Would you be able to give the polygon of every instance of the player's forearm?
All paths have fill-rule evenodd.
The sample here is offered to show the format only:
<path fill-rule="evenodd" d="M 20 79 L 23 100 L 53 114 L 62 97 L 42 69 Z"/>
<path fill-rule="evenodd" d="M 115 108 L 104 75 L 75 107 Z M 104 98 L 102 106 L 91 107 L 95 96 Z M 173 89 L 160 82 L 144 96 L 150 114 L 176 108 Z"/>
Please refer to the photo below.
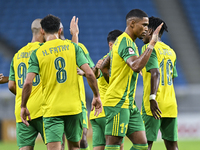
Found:
<path fill-rule="evenodd" d="M 78 44 L 78 33 L 74 34 L 72 34 L 72 38 L 71 41 L 77 44 Z"/>
<path fill-rule="evenodd" d="M 157 92 L 159 85 L 160 77 L 160 73 L 158 72 L 155 72 L 151 73 L 151 93 L 149 94 L 155 94 L 156 96 Z"/>
<path fill-rule="evenodd" d="M 105 68 L 101 70 L 104 77 L 107 83 L 109 83 L 109 69 Z"/>
<path fill-rule="evenodd" d="M 8 82 L 9 81 L 9 77 L 2 77 L 1 81 L 0 79 L 0 84 L 3 84 Z"/>
<path fill-rule="evenodd" d="M 97 97 L 99 96 L 99 92 L 97 84 L 97 81 L 93 73 L 93 72 L 89 73 L 85 73 L 87 80 L 88 83 L 93 92 L 94 96 Z"/>
<path fill-rule="evenodd" d="M 108 84 L 109 82 L 109 76 L 110 62 L 110 56 L 108 55 L 104 60 L 102 63 L 100 68 L 105 79 Z"/>
<path fill-rule="evenodd" d="M 130 66 L 131 66 L 131 68 L 134 72 L 138 72 L 138 73 L 144 68 L 148 61 L 150 57 L 153 50 L 153 49 L 147 47 L 147 50 L 146 48 L 145 52 L 132 62 Z"/>
<path fill-rule="evenodd" d="M 15 95 L 16 95 L 16 85 L 15 81 L 11 81 L 11 79 L 8 83 L 8 87 L 11 92 Z"/>
<path fill-rule="evenodd" d="M 24 84 L 22 92 L 22 100 L 21 107 L 26 107 L 27 102 L 32 90 L 32 83 L 31 82 L 29 83 L 24 83 Z"/>

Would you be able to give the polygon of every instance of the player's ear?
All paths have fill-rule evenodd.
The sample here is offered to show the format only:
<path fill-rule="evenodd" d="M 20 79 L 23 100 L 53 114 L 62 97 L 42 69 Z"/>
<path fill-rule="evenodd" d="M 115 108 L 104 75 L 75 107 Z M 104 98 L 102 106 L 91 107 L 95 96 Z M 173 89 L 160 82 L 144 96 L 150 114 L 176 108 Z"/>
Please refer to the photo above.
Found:
<path fill-rule="evenodd" d="M 41 27 L 40 31 L 44 36 L 44 31 Z"/>
<path fill-rule="evenodd" d="M 109 50 L 111 50 L 113 45 L 113 42 L 109 42 L 108 44 L 109 46 Z"/>
<path fill-rule="evenodd" d="M 136 22 L 133 18 L 130 22 L 130 27 L 133 28 L 134 28 Z"/>
<path fill-rule="evenodd" d="M 153 35 L 153 31 L 154 32 L 150 27 L 147 32 L 148 35 Z"/>
<path fill-rule="evenodd" d="M 62 28 L 60 28 L 58 32 L 59 36 L 61 34 L 62 30 Z"/>

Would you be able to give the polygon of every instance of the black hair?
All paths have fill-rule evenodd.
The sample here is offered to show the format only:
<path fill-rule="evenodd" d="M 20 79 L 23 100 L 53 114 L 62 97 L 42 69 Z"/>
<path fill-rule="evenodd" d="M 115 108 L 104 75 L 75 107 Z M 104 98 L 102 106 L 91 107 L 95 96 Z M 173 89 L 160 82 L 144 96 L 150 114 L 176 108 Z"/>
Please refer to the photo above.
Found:
<path fill-rule="evenodd" d="M 120 36 L 123 32 L 119 30 L 114 30 L 110 32 L 109 33 L 107 37 L 107 42 L 109 43 L 111 41 L 115 41 L 116 40 L 118 36 Z"/>
<path fill-rule="evenodd" d="M 43 28 L 45 32 L 53 34 L 54 33 L 59 31 L 60 25 L 60 18 L 57 17 L 51 14 L 48 15 L 41 20 L 41 24 L 42 30 Z"/>
<path fill-rule="evenodd" d="M 149 18 L 149 23 L 148 28 L 154 29 L 152 30 L 155 31 L 158 26 L 162 23 L 163 23 L 163 25 L 159 33 L 160 38 L 161 37 L 164 31 L 168 32 L 168 28 L 165 22 L 159 18 L 153 17 L 153 16 Z"/>
<path fill-rule="evenodd" d="M 139 9 L 132 9 L 126 16 L 126 20 L 132 17 L 138 17 L 139 18 L 148 17 L 148 15 L 143 11 Z"/>

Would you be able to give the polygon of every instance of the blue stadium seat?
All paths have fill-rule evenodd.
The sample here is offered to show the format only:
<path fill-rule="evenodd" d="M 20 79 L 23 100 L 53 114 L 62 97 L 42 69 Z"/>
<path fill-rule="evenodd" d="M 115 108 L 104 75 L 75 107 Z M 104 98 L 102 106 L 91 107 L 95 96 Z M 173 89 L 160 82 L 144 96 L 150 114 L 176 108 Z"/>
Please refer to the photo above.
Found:
<path fill-rule="evenodd" d="M 30 29 L 32 21 L 37 18 L 42 18 L 48 14 L 52 14 L 60 17 L 63 24 L 66 38 L 71 38 L 71 35 L 69 33 L 69 26 L 71 18 L 75 15 L 75 16 L 79 17 L 79 27 L 80 31 L 79 38 L 80 42 L 84 44 L 88 49 L 90 53 L 91 57 L 95 63 L 108 52 L 108 47 L 106 38 L 108 33 L 112 30 L 117 29 L 124 31 L 126 26 L 125 17 L 128 12 L 132 9 L 137 8 L 144 10 L 149 16 L 160 16 L 153 2 L 148 0 L 136 1 L 128 0 L 118 1 L 112 0 L 106 1 L 78 0 L 74 1 L 72 0 L 64 1 L 60 0 L 52 1 L 45 0 L 41 1 L 38 0 L 30 1 L 23 0 L 19 1 L 13 1 L 1 0 L 0 3 L 1 14 L 0 21 L 0 36 L 6 39 L 9 44 L 16 47 L 16 52 L 22 47 L 28 43 L 31 39 L 31 31 Z M 177 64 L 178 71 L 180 76 L 177 80 L 176 84 L 183 84 L 183 85 L 187 83 L 180 65 Z M 167 35 L 166 33 L 163 37 L 163 41 L 170 45 Z M 136 40 L 137 45 L 140 50 L 143 44 L 141 40 Z M 138 84 L 142 84 L 141 83 L 140 79 Z"/>
<path fill-rule="evenodd" d="M 197 1 L 186 0 L 182 0 L 182 2 L 181 0 L 182 6 L 186 13 L 185 14 L 188 18 L 188 19 L 193 31 L 193 33 L 197 40 L 196 40 L 198 43 L 200 47 L 200 33 L 199 35 L 200 31 L 199 27 L 200 25 L 200 15 L 199 17 L 200 11 L 200 1 L 197 0 Z"/>

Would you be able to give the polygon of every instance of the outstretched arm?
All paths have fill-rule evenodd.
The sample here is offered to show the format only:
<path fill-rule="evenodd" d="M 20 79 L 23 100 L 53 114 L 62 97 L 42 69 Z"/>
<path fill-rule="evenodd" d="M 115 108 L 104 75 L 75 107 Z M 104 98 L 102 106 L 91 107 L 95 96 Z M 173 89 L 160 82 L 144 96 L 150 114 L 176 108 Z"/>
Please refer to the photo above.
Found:
<path fill-rule="evenodd" d="M 100 68 L 105 79 L 108 84 L 109 82 L 109 76 L 110 62 L 110 56 L 108 55 L 104 60 L 102 63 Z"/>
<path fill-rule="evenodd" d="M 93 110 L 95 106 L 95 115 L 98 116 L 100 112 L 101 114 L 102 110 L 102 104 L 100 98 L 99 89 L 98 91 L 97 81 L 94 74 L 92 70 L 89 66 L 88 64 L 84 64 L 80 67 L 85 73 L 85 75 L 87 79 L 87 81 L 89 85 L 93 92 L 93 97 L 92 106 L 91 110 Z"/>
<path fill-rule="evenodd" d="M 29 124 L 27 120 L 27 115 L 30 121 L 31 120 L 29 111 L 28 110 L 26 107 L 27 102 L 32 90 L 32 84 L 34 77 L 35 79 L 36 73 L 31 72 L 29 73 L 28 73 L 23 86 L 22 95 L 21 109 L 21 113 L 20 115 L 23 123 L 27 126 L 29 126 Z"/>
<path fill-rule="evenodd" d="M 158 40 L 158 38 L 159 32 L 163 24 L 163 23 L 161 23 L 154 32 L 151 40 L 147 48 L 143 53 L 143 54 L 138 57 L 136 56 L 129 57 L 126 62 L 134 72 L 138 72 L 139 73 L 144 67 L 148 61 L 155 45 Z"/>
<path fill-rule="evenodd" d="M 149 98 L 150 102 L 150 108 L 154 118 L 156 119 L 160 119 L 161 117 L 162 112 L 161 111 L 158 106 L 158 104 L 156 100 L 156 96 L 159 85 L 160 79 L 160 73 L 158 68 L 153 68 L 155 69 L 150 69 L 151 77 L 151 89 L 150 100 Z"/>
<path fill-rule="evenodd" d="M 8 82 L 9 77 L 6 76 L 6 78 L 1 72 L 0 77 L 0 84 L 3 84 Z"/>

